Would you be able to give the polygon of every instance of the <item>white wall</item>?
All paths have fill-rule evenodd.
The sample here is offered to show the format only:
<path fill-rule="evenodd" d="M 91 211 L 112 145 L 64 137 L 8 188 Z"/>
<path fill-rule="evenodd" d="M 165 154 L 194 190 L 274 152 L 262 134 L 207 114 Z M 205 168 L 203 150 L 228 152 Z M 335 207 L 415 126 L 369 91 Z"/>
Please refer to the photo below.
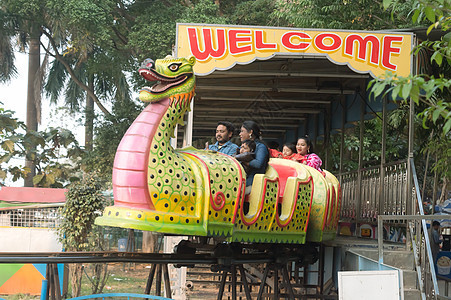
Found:
<path fill-rule="evenodd" d="M 63 249 L 61 243 L 57 240 L 57 236 L 55 230 L 44 228 L 18 228 L 20 227 L 12 228 L 0 227 L 0 252 L 59 252 Z"/>

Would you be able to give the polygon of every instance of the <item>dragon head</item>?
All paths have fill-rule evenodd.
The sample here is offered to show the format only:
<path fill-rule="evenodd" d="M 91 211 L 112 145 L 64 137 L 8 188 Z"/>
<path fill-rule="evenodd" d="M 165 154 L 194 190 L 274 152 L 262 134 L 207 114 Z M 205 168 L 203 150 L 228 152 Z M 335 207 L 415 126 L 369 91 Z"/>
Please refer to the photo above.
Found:
<path fill-rule="evenodd" d="M 140 91 L 139 98 L 141 101 L 148 102 L 156 102 L 162 99 L 176 95 L 190 93 L 194 90 L 195 80 L 193 69 L 196 60 L 194 56 L 187 58 L 176 58 L 168 56 L 163 59 L 157 59 L 155 63 L 152 59 L 146 59 L 142 64 L 139 70 L 140 75 L 149 81 L 156 81 L 158 82 L 151 87 L 145 87 Z"/>

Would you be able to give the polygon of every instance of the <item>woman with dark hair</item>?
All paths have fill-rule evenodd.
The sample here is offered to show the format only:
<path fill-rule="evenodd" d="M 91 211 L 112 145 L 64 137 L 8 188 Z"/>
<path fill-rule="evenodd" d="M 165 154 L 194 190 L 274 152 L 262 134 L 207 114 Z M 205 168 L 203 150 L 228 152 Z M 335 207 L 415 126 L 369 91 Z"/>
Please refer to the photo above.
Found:
<path fill-rule="evenodd" d="M 321 169 L 322 161 L 319 157 L 319 156 L 314 153 L 313 152 L 313 146 L 311 141 L 307 135 L 306 136 L 299 138 L 296 145 L 296 149 L 298 154 L 303 156 L 304 157 L 302 161 L 305 164 L 316 169 L 321 172 L 323 172 Z"/>
<path fill-rule="evenodd" d="M 269 152 L 267 147 L 261 140 L 261 133 L 260 128 L 256 122 L 248 120 L 248 121 L 243 122 L 239 135 L 242 142 L 246 140 L 253 140 L 256 144 L 255 154 L 255 158 L 249 162 L 249 172 L 246 179 L 246 194 L 250 193 L 253 181 L 255 174 L 264 174 L 268 165 L 269 157 Z"/>

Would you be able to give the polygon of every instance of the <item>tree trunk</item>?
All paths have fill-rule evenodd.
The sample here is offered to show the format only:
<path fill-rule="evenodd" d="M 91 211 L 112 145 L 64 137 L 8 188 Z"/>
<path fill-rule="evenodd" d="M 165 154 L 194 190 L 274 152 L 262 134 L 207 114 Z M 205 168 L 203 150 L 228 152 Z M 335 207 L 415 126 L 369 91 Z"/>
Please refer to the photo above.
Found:
<path fill-rule="evenodd" d="M 38 131 L 37 111 L 36 98 L 36 89 L 39 86 L 35 84 L 36 80 L 39 75 L 40 65 L 40 32 L 39 27 L 35 26 L 31 30 L 29 38 L 29 64 L 28 69 L 27 102 L 27 109 L 26 122 L 27 130 Z M 25 187 L 33 187 L 33 178 L 36 173 L 36 166 L 34 161 L 26 159 L 25 166 L 29 168 L 31 172 L 25 177 L 24 184 Z M 28 151 L 31 153 L 35 152 L 36 148 L 32 148 Z"/>
<path fill-rule="evenodd" d="M 94 101 L 92 97 L 91 97 L 87 94 L 86 98 L 85 117 L 85 150 L 90 151 L 92 151 L 93 143 L 93 131 L 94 109 Z M 94 91 L 94 83 L 92 75 L 89 79 L 88 86 L 91 91 Z"/>
<path fill-rule="evenodd" d="M 71 293 L 72 297 L 79 297 L 81 293 L 81 284 L 83 273 L 83 265 L 79 263 L 80 264 L 71 264 L 69 267 L 71 287 Z"/>
<path fill-rule="evenodd" d="M 144 253 L 154 253 L 156 252 L 157 238 L 157 234 L 154 233 L 149 231 L 143 231 L 142 251 Z"/>

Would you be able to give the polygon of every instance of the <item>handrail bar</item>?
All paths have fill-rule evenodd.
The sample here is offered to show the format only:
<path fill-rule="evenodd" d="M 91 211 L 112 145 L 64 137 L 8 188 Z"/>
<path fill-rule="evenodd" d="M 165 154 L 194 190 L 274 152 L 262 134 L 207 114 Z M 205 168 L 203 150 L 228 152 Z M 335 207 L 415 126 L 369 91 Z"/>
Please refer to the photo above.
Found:
<path fill-rule="evenodd" d="M 439 295 L 439 291 L 438 286 L 435 270 L 434 262 L 430 245 L 429 236 L 426 224 L 425 219 L 421 219 L 422 226 L 425 238 L 425 245 L 427 252 L 428 259 L 430 267 L 433 284 L 436 295 Z M 414 160 L 412 156 L 409 160 L 411 165 L 412 173 L 412 177 L 413 177 L 418 207 L 419 207 L 420 215 L 424 216 L 423 203 L 421 197 L 417 175 Z"/>

